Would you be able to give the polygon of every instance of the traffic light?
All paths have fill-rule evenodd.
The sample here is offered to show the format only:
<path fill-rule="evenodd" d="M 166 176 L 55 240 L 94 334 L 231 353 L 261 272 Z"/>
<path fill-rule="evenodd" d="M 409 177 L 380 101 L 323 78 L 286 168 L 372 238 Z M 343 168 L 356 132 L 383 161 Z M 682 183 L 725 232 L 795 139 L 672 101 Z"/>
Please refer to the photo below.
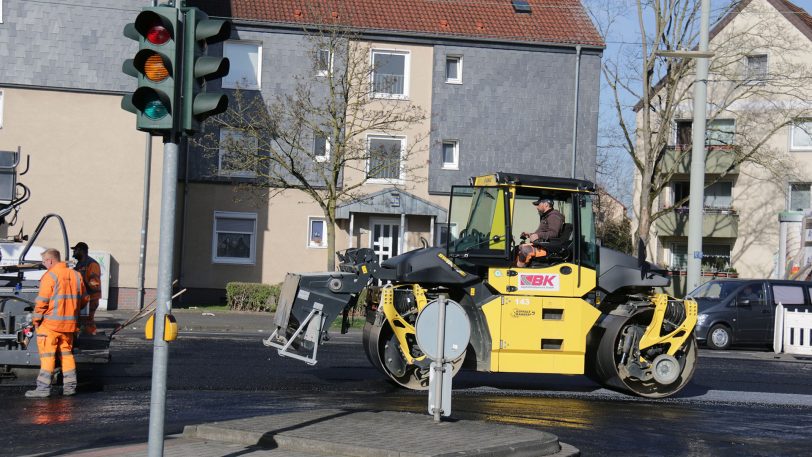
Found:
<path fill-rule="evenodd" d="M 177 128 L 180 82 L 178 77 L 179 67 L 178 51 L 182 49 L 179 43 L 180 33 L 179 11 L 173 7 L 146 7 L 138 15 L 134 23 L 126 24 L 123 35 L 139 42 L 139 49 L 134 58 L 125 61 L 122 68 L 124 73 L 137 78 L 138 88 L 131 94 L 125 95 L 121 103 L 123 109 L 135 113 L 137 117 L 136 128 L 142 131 L 164 135 L 172 133 Z"/>
<path fill-rule="evenodd" d="M 205 13 L 196 8 L 183 8 L 186 26 L 183 43 L 184 69 L 183 82 L 183 101 L 182 130 L 191 135 L 200 129 L 200 123 L 208 117 L 227 111 L 228 99 L 224 92 L 207 92 L 206 83 L 227 75 L 229 71 L 229 62 L 227 58 L 206 55 L 208 45 L 224 41 L 230 37 L 231 29 L 230 21 L 214 19 L 209 19 Z"/>

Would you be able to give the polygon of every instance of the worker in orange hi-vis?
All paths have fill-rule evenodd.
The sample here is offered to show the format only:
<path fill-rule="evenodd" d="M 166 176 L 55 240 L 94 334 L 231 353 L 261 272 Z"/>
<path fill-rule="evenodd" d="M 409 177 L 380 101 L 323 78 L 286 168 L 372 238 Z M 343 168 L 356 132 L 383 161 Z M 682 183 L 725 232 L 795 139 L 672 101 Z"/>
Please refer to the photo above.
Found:
<path fill-rule="evenodd" d="M 76 394 L 77 380 L 75 360 L 72 353 L 74 337 L 78 328 L 78 316 L 81 308 L 87 305 L 88 297 L 80 274 L 67 266 L 61 259 L 59 251 L 55 249 L 46 249 L 42 254 L 42 263 L 48 270 L 41 279 L 33 317 L 33 323 L 36 329 L 36 338 L 40 361 L 40 369 L 36 384 L 36 389 L 27 391 L 24 396 L 31 398 L 42 398 L 51 396 L 51 386 L 57 360 L 60 360 L 63 377 L 63 395 L 69 396 Z"/>
<path fill-rule="evenodd" d="M 101 298 L 101 268 L 99 263 L 88 255 L 88 245 L 83 242 L 79 242 L 73 248 L 73 256 L 77 261 L 74 269 L 80 273 L 82 277 L 90 299 L 89 306 L 80 313 L 79 322 L 81 333 L 87 335 L 96 335 L 95 313 L 99 306 L 99 301 Z"/>

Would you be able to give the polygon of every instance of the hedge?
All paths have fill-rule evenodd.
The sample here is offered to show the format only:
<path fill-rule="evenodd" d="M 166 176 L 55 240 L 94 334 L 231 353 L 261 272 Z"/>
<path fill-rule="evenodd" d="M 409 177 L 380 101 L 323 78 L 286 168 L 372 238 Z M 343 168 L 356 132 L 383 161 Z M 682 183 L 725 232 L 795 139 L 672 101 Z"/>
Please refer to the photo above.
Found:
<path fill-rule="evenodd" d="M 281 284 L 272 285 L 257 283 L 230 282 L 226 284 L 226 292 L 227 302 L 229 309 L 243 311 L 262 311 L 275 312 L 281 288 Z"/>

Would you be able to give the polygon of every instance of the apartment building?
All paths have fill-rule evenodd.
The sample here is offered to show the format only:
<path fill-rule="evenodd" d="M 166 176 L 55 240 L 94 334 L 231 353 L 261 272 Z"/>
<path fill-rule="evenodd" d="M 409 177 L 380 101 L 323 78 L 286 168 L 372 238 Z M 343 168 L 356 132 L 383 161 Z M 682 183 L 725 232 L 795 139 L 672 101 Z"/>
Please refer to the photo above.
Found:
<path fill-rule="evenodd" d="M 543 1 L 448 2 L 383 0 L 379 1 L 306 2 L 289 0 L 190 1 L 186 4 L 233 21 L 232 38 L 208 52 L 229 57 L 232 72 L 216 84 L 232 96 L 239 90 L 270 101 L 295 90 L 297 78 L 312 77 L 312 8 L 317 4 L 329 17 L 339 18 L 370 51 L 369 60 L 394 84 L 381 94 L 381 103 L 413 103 L 428 115 L 402 131 L 369 131 L 366 140 L 370 147 L 397 152 L 417 146 L 407 165 L 384 167 L 373 176 L 347 169 L 345 180 L 359 173 L 367 181 L 354 198 L 338 202 L 335 248 L 372 247 L 381 260 L 424 244 L 438 243 L 455 231 L 445 224 L 449 186 L 466 183 L 471 176 L 498 171 L 570 176 L 574 156 L 578 178 L 594 179 L 600 63 L 603 42 L 577 0 L 568 0 L 551 9 Z M 148 1 L 76 0 L 62 3 L 2 0 L 4 17 L 0 27 L 0 58 L 9 63 L 0 68 L 3 122 L 0 131 L 0 150 L 21 148 L 32 156 L 32 169 L 25 177 L 37 197 L 20 211 L 17 224 L 33 226 L 41 213 L 55 211 L 65 215 L 72 241 L 80 239 L 111 255 L 110 306 L 131 307 L 136 285 L 146 135 L 136 131 L 133 116 L 119 108 L 120 96 L 135 88 L 134 80 L 120 72 L 122 61 L 135 52 L 136 45 L 120 33 Z M 251 170 L 234 168 L 225 149 L 211 154 L 192 141 L 183 142 L 177 217 L 176 274 L 189 302 L 219 301 L 228 281 L 278 283 L 288 271 L 323 271 L 327 265 L 326 224 L 322 209 L 299 190 L 286 190 L 262 201 L 246 197 L 240 190 L 257 179 Z M 162 145 L 154 138 L 147 257 L 147 289 L 155 287 Z M 307 137 L 318 154 L 329 154 L 329 138 Z M 206 130 L 221 139 L 233 138 L 234 132 L 216 130 L 209 120 Z M 42 243 L 56 244 L 57 234 L 44 234 Z"/>
<path fill-rule="evenodd" d="M 810 182 L 812 178 L 811 134 L 809 95 L 812 89 L 809 67 L 812 62 L 812 16 L 786 0 L 748 0 L 739 3 L 711 29 L 709 49 L 716 54 L 711 60 L 708 84 L 708 100 L 702 254 L 703 277 L 770 277 L 779 269 L 779 212 L 810 208 Z M 664 174 L 668 174 L 668 183 L 655 204 L 655 211 L 661 213 L 652 226 L 650 250 L 656 262 L 673 270 L 677 293 L 682 293 L 687 259 L 687 229 L 692 117 L 692 101 L 689 96 L 681 103 L 676 116 L 662 125 L 670 131 L 670 141 L 663 152 Z"/>

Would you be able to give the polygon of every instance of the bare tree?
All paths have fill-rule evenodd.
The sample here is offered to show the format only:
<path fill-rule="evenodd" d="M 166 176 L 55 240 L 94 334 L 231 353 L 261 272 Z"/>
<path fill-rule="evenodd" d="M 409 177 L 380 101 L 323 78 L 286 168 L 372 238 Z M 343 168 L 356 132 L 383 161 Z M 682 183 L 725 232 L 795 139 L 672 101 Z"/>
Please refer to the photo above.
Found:
<path fill-rule="evenodd" d="M 793 27 L 765 2 L 730 2 L 725 9 L 715 12 L 723 19 L 714 26 L 710 44 L 714 57 L 710 59 L 708 90 L 708 154 L 725 153 L 730 161 L 728 169 L 705 182 L 709 187 L 743 164 L 751 175 L 765 181 L 785 182 L 794 170 L 791 158 L 769 143 L 775 133 L 791 124 L 795 119 L 810 116 L 809 89 L 812 73 L 799 57 L 809 49 L 809 42 L 787 28 Z M 675 120 L 685 119 L 690 126 L 695 69 L 693 59 L 660 57 L 658 51 L 693 50 L 698 38 L 700 0 L 637 0 L 632 2 L 636 10 L 637 38 L 620 40 L 634 42 L 620 45 L 617 53 L 604 56 L 603 74 L 617 128 L 613 135 L 606 137 L 606 148 L 624 151 L 632 161 L 635 173 L 635 210 L 637 218 L 637 238 L 647 245 L 654 222 L 672 210 L 660 198 L 677 171 L 679 163 L 685 164 L 692 154 L 690 141 L 675 140 Z M 630 2 L 621 0 L 608 3 L 593 1 L 587 6 L 606 37 L 621 17 L 616 6 Z M 747 8 L 740 20 L 729 21 L 724 17 Z M 718 121 L 735 118 L 735 133 Z M 766 66 L 760 67 L 757 59 L 769 55 L 769 72 Z M 675 206 L 683 205 L 689 199 L 686 194 Z"/>
<path fill-rule="evenodd" d="M 428 127 L 421 125 L 428 119 L 425 111 L 411 101 L 394 96 L 402 91 L 404 75 L 387 73 L 388 61 L 371 57 L 371 47 L 356 32 L 334 20 L 316 21 L 305 30 L 309 44 L 308 56 L 311 64 L 306 74 L 295 75 L 295 91 L 279 94 L 267 104 L 259 94 L 236 89 L 227 112 L 215 119 L 219 127 L 233 133 L 220 142 L 210 138 L 205 142 L 211 151 L 224 150 L 227 168 L 252 171 L 255 178 L 242 185 L 241 190 L 272 198 L 291 190 L 299 191 L 321 208 L 326 222 L 327 270 L 335 269 L 335 245 L 336 209 L 340 205 L 363 196 L 363 187 L 369 179 L 390 180 L 394 185 L 406 176 L 411 183 L 422 178 L 414 170 L 425 165 L 411 159 L 427 148 Z M 400 135 L 413 128 L 419 133 L 410 132 L 409 142 L 387 141 L 369 142 L 367 136 L 372 133 L 383 136 Z M 311 17 L 331 17 L 311 8 Z M 346 11 L 336 17 L 347 19 Z"/>

